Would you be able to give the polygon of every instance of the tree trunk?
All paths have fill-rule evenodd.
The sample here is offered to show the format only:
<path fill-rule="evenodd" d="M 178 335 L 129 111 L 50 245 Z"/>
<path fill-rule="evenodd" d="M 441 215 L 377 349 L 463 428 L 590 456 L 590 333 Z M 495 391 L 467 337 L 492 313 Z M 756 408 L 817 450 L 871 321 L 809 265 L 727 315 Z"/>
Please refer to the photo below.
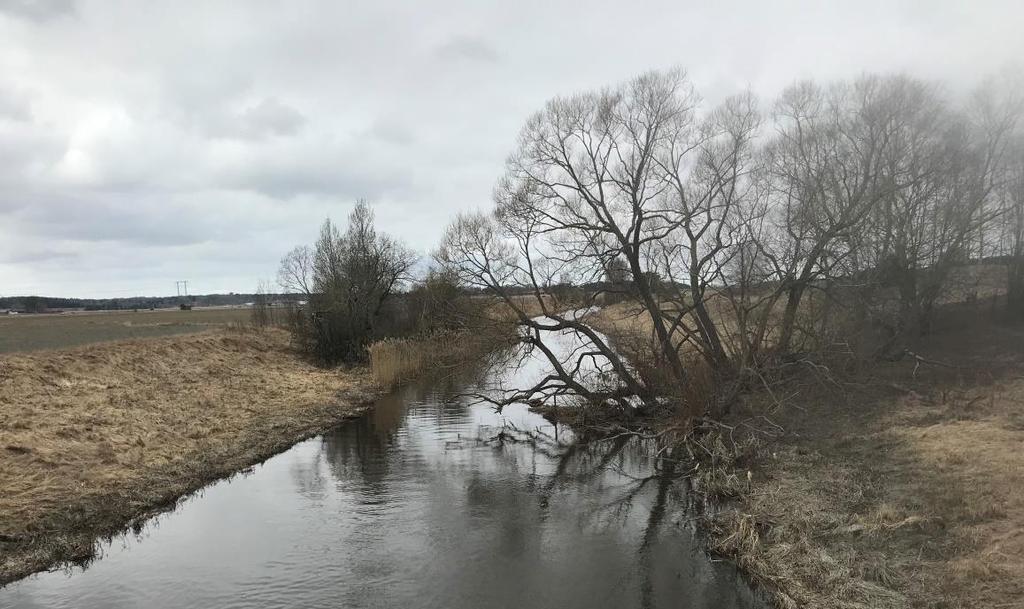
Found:
<path fill-rule="evenodd" d="M 796 316 L 803 294 L 806 288 L 806 282 L 799 280 L 792 283 L 786 291 L 787 295 L 787 301 L 781 325 L 780 337 L 777 346 L 778 354 L 785 354 L 789 351 L 795 326 Z"/>
<path fill-rule="evenodd" d="M 920 335 L 923 329 L 922 311 L 918 294 L 916 272 L 912 269 L 903 268 L 899 270 L 898 287 L 900 298 L 900 317 L 899 332 L 905 337 L 916 337 Z"/>
<path fill-rule="evenodd" d="M 1010 262 L 1008 266 L 1007 298 L 1008 300 L 1007 305 L 1010 316 L 1015 319 L 1024 320 L 1024 256 L 1015 256 Z"/>
<path fill-rule="evenodd" d="M 681 387 L 687 382 L 687 375 L 678 351 L 672 341 L 661 314 L 660 306 L 652 291 L 648 280 L 639 265 L 639 256 L 626 254 L 628 260 L 637 292 L 653 322 L 655 333 L 658 339 L 660 353 L 668 363 L 674 378 Z"/>
<path fill-rule="evenodd" d="M 700 328 L 702 338 L 708 351 L 709 364 L 717 371 L 721 371 L 729 367 L 729 359 L 724 349 L 716 326 L 710 317 L 702 297 L 694 296 L 694 309 Z"/>

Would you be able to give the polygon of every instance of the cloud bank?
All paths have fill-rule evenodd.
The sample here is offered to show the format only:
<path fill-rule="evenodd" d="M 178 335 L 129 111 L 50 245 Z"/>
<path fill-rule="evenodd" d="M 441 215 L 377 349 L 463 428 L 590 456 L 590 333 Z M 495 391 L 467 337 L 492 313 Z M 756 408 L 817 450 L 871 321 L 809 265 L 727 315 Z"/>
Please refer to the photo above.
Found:
<path fill-rule="evenodd" d="M 36 293 L 67 296 L 118 296 L 173 293 L 175 279 L 188 279 L 196 292 L 251 291 L 260 279 L 274 277 L 278 258 L 294 245 L 311 241 L 325 216 L 343 219 L 359 196 L 374 202 L 380 225 L 426 253 L 454 212 L 489 206 L 490 193 L 523 122 L 550 97 L 614 83 L 648 69 L 683 65 L 710 102 L 748 87 L 768 100 L 792 80 L 846 78 L 867 71 L 906 71 L 962 87 L 1024 55 L 1018 24 L 1024 21 L 1020 2 L 872 1 L 839 6 L 817 2 L 640 2 L 624 14 L 619 3 L 533 2 L 342 3 L 307 0 L 292 3 L 182 2 L 111 3 L 98 0 L 0 0 L 0 295 Z"/>

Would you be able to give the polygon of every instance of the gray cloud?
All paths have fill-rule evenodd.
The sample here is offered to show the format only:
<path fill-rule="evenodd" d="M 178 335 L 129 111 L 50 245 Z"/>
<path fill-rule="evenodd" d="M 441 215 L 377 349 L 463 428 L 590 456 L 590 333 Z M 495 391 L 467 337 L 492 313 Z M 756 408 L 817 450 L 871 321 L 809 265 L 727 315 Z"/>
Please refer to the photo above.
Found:
<path fill-rule="evenodd" d="M 32 117 L 31 106 L 27 95 L 16 91 L 10 90 L 0 87 L 0 120 L 26 121 L 30 121 Z"/>
<path fill-rule="evenodd" d="M 5 14 L 42 23 L 56 18 L 74 13 L 75 9 L 75 0 L 0 0 L 0 14 Z"/>
<path fill-rule="evenodd" d="M 384 195 L 408 191 L 411 181 L 407 171 L 399 167 L 390 172 L 367 165 L 353 158 L 334 157 L 304 162 L 299 159 L 258 159 L 226 169 L 222 173 L 223 184 L 231 188 L 248 190 L 278 199 L 290 199 L 303 194 L 331 195 L 343 201 L 361 198 L 379 199 Z"/>
<path fill-rule="evenodd" d="M 528 0 L 512 4 L 451 0 L 407 5 L 401 12 L 384 5 L 309 0 L 296 7 L 270 3 L 148 1 L 142 2 L 0 0 L 0 293 L 38 292 L 56 295 L 118 295 L 173 292 L 175 279 L 187 278 L 200 290 L 251 290 L 258 280 L 274 276 L 278 258 L 295 244 L 311 242 L 324 216 L 343 219 L 358 196 L 374 202 L 380 225 L 422 251 L 431 250 L 448 219 L 458 211 L 485 207 L 524 120 L 552 96 L 609 85 L 651 68 L 684 65 L 711 104 L 747 86 L 768 100 L 795 78 L 843 79 L 866 71 L 901 70 L 947 81 L 958 91 L 1023 55 L 1024 5 L 1010 0 L 968 4 L 952 0 L 867 0 L 855 4 L 807 2 L 767 3 L 745 0 L 726 4 L 646 0 L 630 9 L 644 18 L 623 21 L 620 2 L 594 0 L 585 12 L 569 0 Z"/>
<path fill-rule="evenodd" d="M 4 253 L 0 253 L 0 264 L 30 264 L 35 265 L 61 263 L 74 259 L 78 256 L 73 252 L 53 250 L 52 249 L 38 249 L 20 250 Z"/>
<path fill-rule="evenodd" d="M 181 246 L 201 243 L 212 236 L 210 228 L 203 221 L 201 213 L 182 213 L 183 209 L 156 202 L 131 198 L 84 196 L 69 192 L 60 196 L 38 199 L 18 214 L 19 220 L 31 228 L 40 244 L 46 244 L 49 240 L 85 243 L 96 241 L 120 242 L 135 252 L 139 248 L 157 248 L 167 246 Z"/>
<path fill-rule="evenodd" d="M 388 143 L 401 146 L 406 146 L 415 142 L 415 132 L 411 127 L 399 120 L 391 118 L 377 118 L 372 125 L 366 134 L 370 137 Z"/>
<path fill-rule="evenodd" d="M 257 104 L 246 109 L 242 114 L 243 122 L 249 132 L 258 135 L 290 135 L 296 133 L 306 121 L 305 117 L 294 109 L 281 103 L 273 98 L 262 100 Z"/>
<path fill-rule="evenodd" d="M 436 48 L 435 53 L 439 58 L 446 60 L 463 60 L 493 63 L 498 61 L 499 57 L 495 49 L 480 38 L 462 35 L 456 35 Z"/>
<path fill-rule="evenodd" d="M 306 122 L 307 118 L 293 108 L 282 103 L 274 98 L 266 98 L 239 111 L 225 115 L 208 117 L 207 133 L 214 136 L 244 139 L 260 139 L 272 136 L 287 136 L 297 134 Z"/>

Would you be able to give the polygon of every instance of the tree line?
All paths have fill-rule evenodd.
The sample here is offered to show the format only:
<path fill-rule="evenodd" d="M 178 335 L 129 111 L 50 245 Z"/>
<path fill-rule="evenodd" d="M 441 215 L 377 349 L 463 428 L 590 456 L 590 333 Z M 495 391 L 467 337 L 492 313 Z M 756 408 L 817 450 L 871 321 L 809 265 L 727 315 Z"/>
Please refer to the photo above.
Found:
<path fill-rule="evenodd" d="M 683 69 L 647 73 L 619 86 L 552 99 L 525 124 L 497 187 L 492 211 L 459 215 L 448 227 L 435 258 L 461 285 L 488 291 L 514 311 L 526 340 L 550 357 L 555 373 L 516 397 L 568 391 L 589 395 L 572 375 L 580 362 L 561 362 L 540 340 L 543 331 L 573 331 L 586 338 L 589 347 L 576 358 L 606 357 L 626 391 L 616 398 L 624 408 L 637 395 L 646 407 L 658 406 L 666 392 L 683 395 L 697 365 L 711 371 L 717 387 L 737 387 L 790 361 L 837 345 L 873 357 L 897 357 L 918 337 L 930 331 L 940 304 L 950 300 L 964 266 L 994 258 L 1006 267 L 1005 288 L 1011 313 L 1024 319 L 1024 137 L 1021 133 L 1021 88 L 1009 78 L 992 79 L 961 100 L 940 84 L 902 75 L 869 75 L 825 85 L 805 80 L 788 87 L 769 105 L 744 92 L 708 109 Z M 630 299 L 652 333 L 651 367 L 630 366 L 581 316 L 566 313 L 566 304 L 553 297 L 557 286 L 590 284 L 624 274 Z M 682 400 L 687 414 L 696 418 L 714 412 L 723 400 Z M 615 288 L 591 290 L 572 306 L 589 307 Z M 651 369 L 662 375 L 657 388 Z"/>

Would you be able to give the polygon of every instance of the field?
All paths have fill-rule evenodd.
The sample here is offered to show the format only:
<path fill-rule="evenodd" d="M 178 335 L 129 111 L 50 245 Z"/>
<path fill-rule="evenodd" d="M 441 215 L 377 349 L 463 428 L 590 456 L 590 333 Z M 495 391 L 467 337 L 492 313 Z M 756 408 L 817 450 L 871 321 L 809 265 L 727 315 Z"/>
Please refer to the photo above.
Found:
<path fill-rule="evenodd" d="M 137 339 L 34 353 L 0 355 L 0 584 L 70 559 L 90 559 L 96 536 L 108 535 L 153 510 L 172 505 L 179 496 L 261 460 L 359 411 L 377 391 L 365 369 L 329 370 L 315 367 L 290 349 L 288 334 L 278 329 L 221 328 L 193 335 Z M 88 336 L 110 339 L 96 328 L 116 328 L 126 320 L 144 319 L 156 323 L 179 315 L 175 313 L 91 315 L 68 319 L 50 316 L 44 320 L 88 327 L 93 333 L 75 335 L 79 342 Z M 184 318 L 203 321 L 199 328 L 228 323 L 239 311 L 181 313 Z M 15 319 L 14 328 L 26 321 L 34 328 L 43 318 Z"/>
<path fill-rule="evenodd" d="M 248 322 L 250 315 L 250 308 L 211 308 L 186 311 L 175 310 L 90 312 L 57 314 L 25 315 L 0 315 L 0 354 L 66 348 L 101 342 L 140 338 L 171 336 Z"/>

